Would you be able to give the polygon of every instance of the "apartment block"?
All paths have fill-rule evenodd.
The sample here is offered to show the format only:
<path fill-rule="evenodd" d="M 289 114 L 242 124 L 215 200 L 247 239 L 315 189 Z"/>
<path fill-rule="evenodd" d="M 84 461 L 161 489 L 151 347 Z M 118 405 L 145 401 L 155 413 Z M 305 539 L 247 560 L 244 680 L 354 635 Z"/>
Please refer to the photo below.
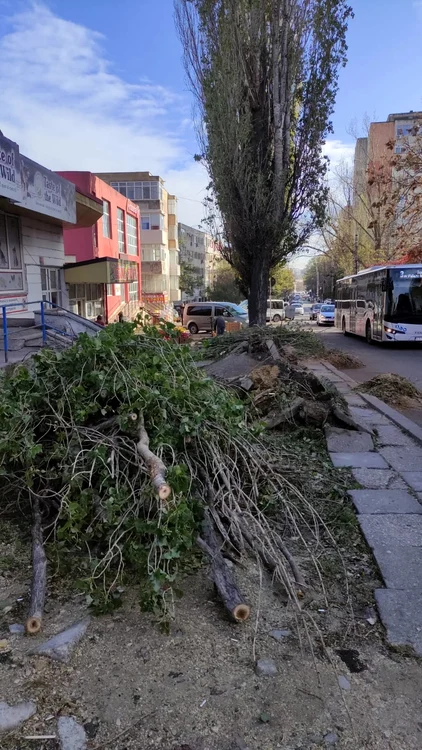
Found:
<path fill-rule="evenodd" d="M 99 177 L 139 207 L 141 217 L 142 273 L 143 298 L 147 301 L 165 304 L 181 299 L 179 286 L 180 272 L 177 221 L 177 199 L 165 189 L 163 179 L 148 172 L 113 172 L 111 173 L 98 173 Z"/>
<path fill-rule="evenodd" d="M 200 301 L 206 297 L 207 290 L 212 286 L 216 271 L 216 263 L 220 255 L 217 250 L 215 242 L 209 234 L 200 230 L 179 222 L 178 227 L 180 258 L 182 262 L 190 265 L 200 281 L 192 296 L 182 295 L 183 301 Z"/>

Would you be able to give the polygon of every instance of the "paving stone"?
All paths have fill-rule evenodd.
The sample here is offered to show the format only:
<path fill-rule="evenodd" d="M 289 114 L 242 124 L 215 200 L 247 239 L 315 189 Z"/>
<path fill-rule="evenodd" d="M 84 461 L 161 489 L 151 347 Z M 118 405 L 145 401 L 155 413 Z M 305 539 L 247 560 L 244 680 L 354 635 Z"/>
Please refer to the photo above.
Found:
<path fill-rule="evenodd" d="M 335 467 L 373 468 L 384 469 L 388 469 L 388 466 L 383 457 L 376 452 L 352 453 L 330 453 L 331 459 Z"/>
<path fill-rule="evenodd" d="M 422 492 L 422 471 L 411 471 L 409 472 L 401 472 L 401 475 L 406 483 L 416 492 Z"/>
<path fill-rule="evenodd" d="M 366 489 L 364 490 L 352 490 L 348 493 L 351 497 L 359 513 L 364 514 L 422 514 L 422 505 L 409 493 L 405 490 L 388 490 Z"/>
<path fill-rule="evenodd" d="M 386 586 L 391 589 L 408 590 L 412 590 L 412 596 L 414 591 L 422 592 L 422 546 L 407 546 L 399 545 L 399 539 L 396 545 L 387 546 L 381 545 L 374 545 L 373 552 Z"/>
<path fill-rule="evenodd" d="M 379 452 L 394 469 L 400 473 L 405 472 L 411 472 L 418 467 L 422 467 L 422 447 L 420 448 L 413 444 L 411 448 L 402 446 L 396 447 L 384 447 L 379 449 Z"/>
<path fill-rule="evenodd" d="M 353 468 L 352 473 L 356 481 L 362 486 L 367 488 L 382 489 L 407 489 L 407 485 L 403 479 L 390 469 L 377 469 Z"/>
<path fill-rule="evenodd" d="M 36 647 L 30 651 L 30 654 L 47 656 L 54 660 L 64 662 L 69 661 L 72 652 L 76 645 L 82 638 L 86 631 L 90 621 L 89 616 L 74 624 L 69 628 L 57 634 L 47 641 Z"/>
<path fill-rule="evenodd" d="M 87 737 L 84 729 L 72 716 L 61 716 L 58 721 L 58 732 L 60 740 L 60 746 L 61 750 L 86 750 L 87 744 Z"/>
<path fill-rule="evenodd" d="M 359 424 L 361 419 L 366 423 L 374 425 L 391 425 L 390 420 L 379 412 L 368 408 L 362 408 L 351 406 L 350 408 L 350 412 L 352 416 Z"/>
<path fill-rule="evenodd" d="M 403 514 L 374 515 L 360 514 L 358 519 L 369 546 L 373 547 L 380 545 L 387 547 L 404 546 L 422 547 L 422 516 Z"/>
<path fill-rule="evenodd" d="M 267 676 L 271 677 L 276 675 L 278 670 L 277 671 L 277 666 L 274 660 L 267 658 L 260 658 L 256 663 L 255 670 L 258 676 Z"/>
<path fill-rule="evenodd" d="M 415 445 L 411 438 L 402 432 L 399 428 L 392 424 L 388 425 L 377 425 L 377 443 L 381 446 L 405 446 L 414 447 Z"/>
<path fill-rule="evenodd" d="M 414 592 L 385 589 L 379 589 L 375 591 L 375 595 L 381 619 L 387 631 L 387 639 L 392 646 L 408 645 L 413 647 L 417 654 L 422 656 L 422 591 L 419 595 Z"/>
<path fill-rule="evenodd" d="M 422 493 L 417 493 L 417 495 L 416 495 L 420 503 L 421 502 L 422 504 Z"/>
<path fill-rule="evenodd" d="M 37 708 L 35 703 L 31 701 L 21 702 L 15 705 L 9 705 L 5 702 L 0 702 L 0 733 L 7 732 L 16 728 L 36 713 Z"/>
<path fill-rule="evenodd" d="M 326 428 L 327 445 L 329 452 L 338 452 L 355 453 L 372 451 L 374 447 L 373 441 L 371 435 L 367 433 L 359 433 L 355 431 L 348 430 L 331 427 Z"/>

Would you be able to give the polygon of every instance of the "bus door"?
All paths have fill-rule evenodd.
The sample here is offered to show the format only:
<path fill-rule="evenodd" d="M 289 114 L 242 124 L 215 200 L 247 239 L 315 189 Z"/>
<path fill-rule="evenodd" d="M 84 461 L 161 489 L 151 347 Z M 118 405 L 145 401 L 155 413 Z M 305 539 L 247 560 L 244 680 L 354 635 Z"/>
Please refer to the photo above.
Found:
<path fill-rule="evenodd" d="M 385 278 L 386 272 L 382 274 L 376 274 L 374 281 L 374 300 L 372 332 L 373 338 L 377 340 L 382 340 L 383 329 L 384 303 L 385 294 L 382 290 L 383 283 L 383 278 Z"/>
<path fill-rule="evenodd" d="M 357 307 L 357 286 L 356 281 L 354 278 L 350 286 L 350 333 L 357 333 L 356 327 Z"/>

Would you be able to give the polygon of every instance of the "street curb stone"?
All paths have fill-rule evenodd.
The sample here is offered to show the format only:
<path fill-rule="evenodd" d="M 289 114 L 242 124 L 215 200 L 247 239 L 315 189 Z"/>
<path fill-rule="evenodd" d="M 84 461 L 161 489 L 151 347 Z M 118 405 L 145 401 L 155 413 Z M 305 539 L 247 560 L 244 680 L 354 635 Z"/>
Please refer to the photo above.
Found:
<path fill-rule="evenodd" d="M 422 514 L 422 504 L 405 490 L 387 490 L 367 489 L 365 490 L 351 490 L 347 492 L 351 498 L 360 514 Z"/>

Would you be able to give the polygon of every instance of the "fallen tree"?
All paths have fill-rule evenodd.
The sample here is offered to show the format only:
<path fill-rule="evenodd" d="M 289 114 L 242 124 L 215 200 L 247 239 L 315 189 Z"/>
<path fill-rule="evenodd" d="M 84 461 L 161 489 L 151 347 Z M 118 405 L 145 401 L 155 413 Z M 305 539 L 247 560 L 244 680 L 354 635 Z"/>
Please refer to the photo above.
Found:
<path fill-rule="evenodd" d="M 226 553 L 236 560 L 248 553 L 259 558 L 298 609 L 306 582 L 306 573 L 300 570 L 299 559 L 312 556 L 313 545 L 319 543 L 319 520 L 312 504 L 282 472 L 283 455 L 272 451 L 263 437 L 264 427 L 256 423 L 256 412 L 230 390 L 209 378 L 194 364 L 190 347 L 177 344 L 177 331 L 168 323 L 161 330 L 151 326 L 136 331 L 131 323 L 109 326 L 93 339 L 83 334 L 69 350 L 58 352 L 45 349 L 28 363 L 1 375 L 0 406 L 0 478 L 3 501 L 19 503 L 19 508 L 34 518 L 34 577 L 30 617 L 35 628 L 40 629 L 45 588 L 44 541 L 75 567 L 78 584 L 100 611 L 116 603 L 124 576 L 135 574 L 141 581 L 143 607 L 170 613 L 178 576 L 189 567 L 201 547 L 209 561 L 212 579 L 227 610 L 240 622 L 249 616 L 249 607 L 224 563 Z M 275 524 L 264 511 L 269 497 L 279 506 L 283 520 Z"/>

